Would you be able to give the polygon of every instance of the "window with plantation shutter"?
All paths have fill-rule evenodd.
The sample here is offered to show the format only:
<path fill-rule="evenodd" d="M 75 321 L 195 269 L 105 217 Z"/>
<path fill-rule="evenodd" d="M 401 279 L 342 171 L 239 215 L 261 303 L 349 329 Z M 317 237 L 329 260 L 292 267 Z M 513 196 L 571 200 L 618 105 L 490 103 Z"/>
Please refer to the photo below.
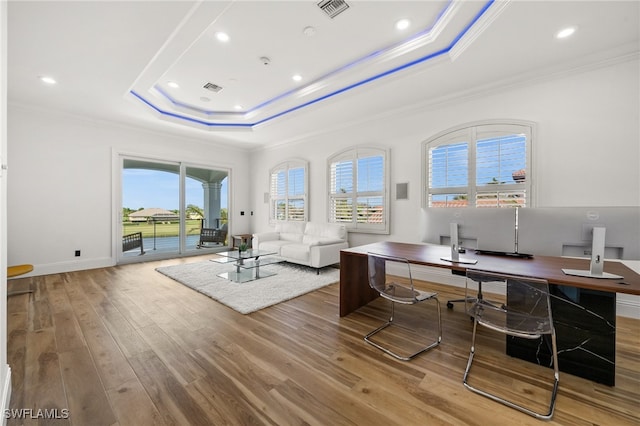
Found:
<path fill-rule="evenodd" d="M 430 207 L 524 207 L 531 206 L 531 152 L 533 125 L 529 123 L 502 123 L 493 122 L 453 129 L 424 142 L 423 146 L 425 175 L 424 188 L 425 199 L 424 205 Z"/>
<path fill-rule="evenodd" d="M 331 157 L 328 162 L 329 190 L 329 222 L 344 223 L 348 229 L 354 232 L 389 233 L 388 206 L 388 175 L 387 171 L 388 151 L 380 148 L 365 148 L 361 147 L 346 150 Z"/>
<path fill-rule="evenodd" d="M 300 160 L 291 160 L 280 164 L 271 169 L 270 174 L 270 222 L 285 221 L 307 221 L 307 162 Z"/>

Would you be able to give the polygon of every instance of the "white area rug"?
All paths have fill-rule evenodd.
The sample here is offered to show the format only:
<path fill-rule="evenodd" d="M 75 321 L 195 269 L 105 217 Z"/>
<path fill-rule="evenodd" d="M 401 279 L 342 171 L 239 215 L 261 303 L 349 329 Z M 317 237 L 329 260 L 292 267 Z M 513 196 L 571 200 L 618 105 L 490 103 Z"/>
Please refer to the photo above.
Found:
<path fill-rule="evenodd" d="M 241 313 L 246 314 L 283 302 L 339 281 L 339 270 L 331 267 L 323 268 L 318 276 L 315 269 L 284 263 L 264 266 L 265 270 L 278 273 L 276 275 L 242 283 L 236 283 L 217 276 L 218 273 L 226 272 L 235 269 L 231 263 L 223 264 L 211 261 L 155 268 L 157 271 Z"/>

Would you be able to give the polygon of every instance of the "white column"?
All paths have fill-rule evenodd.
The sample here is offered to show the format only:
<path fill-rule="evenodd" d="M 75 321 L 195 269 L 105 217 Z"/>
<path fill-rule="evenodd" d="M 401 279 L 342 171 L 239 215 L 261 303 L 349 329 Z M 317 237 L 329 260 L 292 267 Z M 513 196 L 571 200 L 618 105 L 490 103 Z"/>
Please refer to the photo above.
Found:
<path fill-rule="evenodd" d="M 218 227 L 222 225 L 218 220 L 220 218 L 221 202 L 221 190 L 222 184 L 219 182 L 202 183 L 204 191 L 204 205 L 205 227 L 210 228 Z"/>

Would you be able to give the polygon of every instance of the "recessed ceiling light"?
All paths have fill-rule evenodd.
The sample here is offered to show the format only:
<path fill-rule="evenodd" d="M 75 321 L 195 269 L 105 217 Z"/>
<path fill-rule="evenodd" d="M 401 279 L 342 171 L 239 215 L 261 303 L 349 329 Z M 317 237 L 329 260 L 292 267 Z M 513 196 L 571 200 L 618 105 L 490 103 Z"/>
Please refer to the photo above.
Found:
<path fill-rule="evenodd" d="M 234 109 L 238 110 L 242 110 L 244 108 L 240 105 L 236 105 L 235 104 Z"/>
<path fill-rule="evenodd" d="M 308 37 L 311 37 L 315 35 L 316 33 L 316 29 L 312 26 L 308 26 L 303 29 L 303 34 Z"/>
<path fill-rule="evenodd" d="M 568 37 L 572 35 L 576 32 L 577 28 L 575 27 L 568 27 L 561 30 L 556 33 L 556 38 L 559 39 L 563 39 Z"/>
<path fill-rule="evenodd" d="M 39 76 L 39 78 L 42 82 L 47 84 L 52 85 L 57 83 L 57 81 L 51 77 L 47 76 Z"/>
<path fill-rule="evenodd" d="M 396 29 L 400 30 L 404 30 L 408 28 L 410 25 L 410 21 L 407 19 L 401 19 L 397 21 L 395 25 Z"/>
<path fill-rule="evenodd" d="M 302 76 L 298 74 L 295 75 L 293 75 L 292 78 L 294 81 L 300 81 L 302 80 Z"/>
<path fill-rule="evenodd" d="M 224 42 L 228 42 L 229 40 L 230 39 L 228 34 L 223 32 L 217 32 L 216 31 L 215 36 L 218 41 Z"/>
<path fill-rule="evenodd" d="M 169 87 L 174 88 L 176 89 L 180 87 L 177 83 L 173 81 L 169 81 L 167 84 Z"/>

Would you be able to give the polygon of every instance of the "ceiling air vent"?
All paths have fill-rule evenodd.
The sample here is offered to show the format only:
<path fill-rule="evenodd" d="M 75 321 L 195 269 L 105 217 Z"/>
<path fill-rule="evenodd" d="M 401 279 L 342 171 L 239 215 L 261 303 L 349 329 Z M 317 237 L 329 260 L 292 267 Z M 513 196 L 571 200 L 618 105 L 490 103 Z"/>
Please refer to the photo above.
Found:
<path fill-rule="evenodd" d="M 210 82 L 208 82 L 202 87 L 204 88 L 211 91 L 216 93 L 220 92 L 223 88 L 222 87 Z"/>
<path fill-rule="evenodd" d="M 339 14 L 349 8 L 349 5 L 343 0 L 324 0 L 317 4 L 323 12 L 324 11 L 329 17 L 333 19 Z"/>

